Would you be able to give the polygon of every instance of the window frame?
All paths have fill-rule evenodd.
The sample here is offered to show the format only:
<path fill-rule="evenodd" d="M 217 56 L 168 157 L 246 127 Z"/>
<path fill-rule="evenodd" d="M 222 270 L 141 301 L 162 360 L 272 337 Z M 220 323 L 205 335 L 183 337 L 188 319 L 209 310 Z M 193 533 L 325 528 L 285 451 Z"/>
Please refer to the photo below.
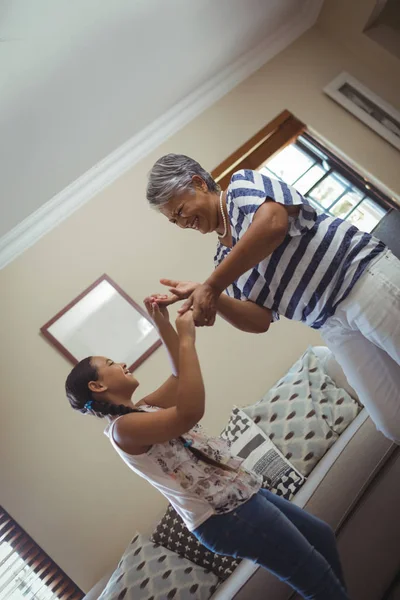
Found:
<path fill-rule="evenodd" d="M 321 143 L 315 136 L 306 131 L 302 135 L 303 138 L 327 157 L 326 161 L 330 168 L 328 171 L 337 173 L 349 182 L 353 186 L 359 190 L 364 197 L 366 196 L 382 207 L 388 210 L 399 207 L 395 200 L 391 198 L 365 177 L 359 172 L 336 155 L 326 146 Z M 296 144 L 305 152 L 313 158 L 318 160 L 322 163 L 323 159 L 315 153 L 308 147 L 300 141 L 296 140 Z M 314 188 L 319 182 L 313 186 Z"/>
<path fill-rule="evenodd" d="M 262 129 L 230 155 L 211 172 L 212 177 L 223 189 L 227 187 L 234 172 L 243 169 L 249 169 L 256 170 L 267 160 L 293 142 L 306 130 L 306 125 L 292 115 L 288 110 L 284 110 Z"/>
<path fill-rule="evenodd" d="M 289 111 L 285 109 L 270 122 L 214 169 L 211 174 L 222 189 L 226 189 L 234 172 L 243 169 L 257 170 L 287 146 L 294 143 L 317 163 L 325 163 L 330 167 L 319 180 L 308 190 L 307 195 L 324 179 L 330 174 L 335 173 L 342 177 L 361 193 L 361 198 L 346 215 L 346 219 L 366 198 L 371 200 L 388 212 L 393 209 L 399 210 L 399 205 L 394 198 L 390 197 L 352 166 L 338 156 L 320 140 L 316 135 L 309 132 L 306 126 Z M 328 208 L 321 206 L 321 210 L 328 212 L 341 198 L 337 198 Z M 299 139 L 300 135 L 306 143 Z M 308 147 L 307 142 L 313 147 Z"/>

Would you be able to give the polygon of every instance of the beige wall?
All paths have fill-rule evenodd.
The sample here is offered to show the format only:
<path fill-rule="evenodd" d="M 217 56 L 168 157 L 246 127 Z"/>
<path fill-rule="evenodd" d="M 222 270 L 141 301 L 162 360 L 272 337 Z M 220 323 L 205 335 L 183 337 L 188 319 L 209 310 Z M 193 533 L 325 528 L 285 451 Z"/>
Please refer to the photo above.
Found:
<path fill-rule="evenodd" d="M 2 416 L 1 502 L 40 544 L 84 589 L 88 589 L 118 558 L 136 529 L 147 532 L 165 505 L 161 497 L 122 464 L 101 432 L 101 423 L 71 412 L 63 395 L 63 383 L 70 365 L 39 336 L 39 327 L 104 271 L 137 300 L 158 289 L 157 280 L 162 276 L 203 279 L 211 269 L 215 240 L 176 230 L 146 206 L 144 199 L 146 174 L 154 160 L 161 154 L 173 150 L 193 155 L 211 169 L 285 107 L 357 162 L 399 193 L 398 152 L 322 94 L 321 88 L 344 68 L 395 104 L 390 84 L 349 53 L 344 52 L 314 29 L 163 145 L 0 273 Z M 207 412 L 204 422 L 211 432 L 217 433 L 226 421 L 232 404 L 253 403 L 291 364 L 308 345 L 319 342 L 319 335 L 301 325 L 283 320 L 262 337 L 239 333 L 220 321 L 215 328 L 198 332 L 198 345 L 207 388 Z M 138 370 L 142 395 L 157 385 L 168 375 L 168 364 L 161 349 Z"/>
<path fill-rule="evenodd" d="M 329 0 L 325 0 L 318 22 L 319 29 L 330 35 L 340 44 L 342 48 L 353 52 L 370 70 L 376 72 L 372 82 L 378 87 L 382 85 L 386 95 L 385 99 L 395 105 L 400 103 L 399 59 L 368 36 L 363 32 L 378 0 Z"/>

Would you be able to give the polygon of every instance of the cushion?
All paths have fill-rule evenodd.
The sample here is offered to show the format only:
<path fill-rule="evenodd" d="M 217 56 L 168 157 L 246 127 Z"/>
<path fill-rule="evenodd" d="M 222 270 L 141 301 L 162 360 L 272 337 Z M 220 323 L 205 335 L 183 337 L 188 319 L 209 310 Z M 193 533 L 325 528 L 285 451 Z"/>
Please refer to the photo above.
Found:
<path fill-rule="evenodd" d="M 152 542 L 141 535 L 137 534 L 125 552 L 117 568 L 98 600 L 156 600 L 208 600 L 217 588 L 218 578 L 212 573 L 196 565 L 159 545 Z"/>
<path fill-rule="evenodd" d="M 239 565 L 240 561 L 233 558 L 216 554 L 210 551 L 200 543 L 197 539 L 187 528 L 184 522 L 171 505 L 166 512 L 151 536 L 151 540 L 162 545 L 172 551 L 183 556 L 197 565 L 210 570 L 220 579 L 224 580 L 230 576 L 235 568 Z"/>
<path fill-rule="evenodd" d="M 279 496 L 280 496 L 289 501 L 294 497 L 302 486 L 306 481 L 306 478 L 301 475 L 294 468 L 290 467 L 281 475 L 279 480 L 273 485 L 270 484 L 268 480 L 262 486 L 266 488 L 272 492 Z"/>
<path fill-rule="evenodd" d="M 308 475 L 323 456 L 357 415 L 361 409 L 357 402 L 342 388 L 338 388 L 324 371 L 316 355 L 310 347 L 281 380 L 280 379 L 258 403 L 242 409 L 274 443 L 280 451 L 301 474 Z"/>
<path fill-rule="evenodd" d="M 332 380 L 337 387 L 346 390 L 350 396 L 354 399 L 361 405 L 361 403 L 356 392 L 350 385 L 340 365 L 336 360 L 332 351 L 328 347 L 318 346 L 312 348 L 318 358 L 321 366 L 325 372 Z"/>
<path fill-rule="evenodd" d="M 233 455 L 243 459 L 243 467 L 255 472 L 263 477 L 264 485 L 276 493 L 279 487 L 279 495 L 283 495 L 282 490 L 284 483 L 290 478 L 300 486 L 305 482 L 304 478 L 283 455 L 265 433 L 238 407 L 234 407 L 227 428 L 222 432 L 221 436 L 230 441 L 230 448 Z M 294 495 L 289 492 L 287 496 L 289 500 Z"/>

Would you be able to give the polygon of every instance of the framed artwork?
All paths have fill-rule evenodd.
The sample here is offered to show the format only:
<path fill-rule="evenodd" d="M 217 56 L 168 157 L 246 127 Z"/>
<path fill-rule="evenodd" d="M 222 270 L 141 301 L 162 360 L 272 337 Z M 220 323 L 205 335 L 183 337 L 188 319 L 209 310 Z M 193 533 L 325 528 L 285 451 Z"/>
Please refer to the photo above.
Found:
<path fill-rule="evenodd" d="M 104 356 L 118 362 L 124 362 L 131 372 L 146 360 L 162 343 L 156 330 L 146 312 L 108 276 L 104 274 L 43 326 L 40 330 L 43 336 L 74 365 L 87 356 Z"/>
<path fill-rule="evenodd" d="M 362 84 L 356 79 L 345 72 L 343 72 L 324 88 L 324 92 L 356 117 L 386 140 L 400 151 L 400 112 Z"/>

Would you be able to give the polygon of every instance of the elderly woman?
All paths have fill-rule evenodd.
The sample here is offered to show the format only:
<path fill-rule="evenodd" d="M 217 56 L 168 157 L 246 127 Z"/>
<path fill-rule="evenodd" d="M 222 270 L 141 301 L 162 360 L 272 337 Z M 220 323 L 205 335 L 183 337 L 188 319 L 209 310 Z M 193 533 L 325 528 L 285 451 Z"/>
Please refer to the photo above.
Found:
<path fill-rule="evenodd" d="M 349 381 L 368 410 L 378 429 L 396 443 L 400 444 L 400 263 L 383 243 L 347 222 L 316 211 L 305 197 L 283 182 L 271 179 L 257 171 L 243 170 L 234 174 L 226 191 L 221 191 L 211 176 L 194 160 L 186 156 L 170 154 L 158 160 L 150 172 L 147 193 L 147 200 L 174 224 L 182 228 L 191 228 L 203 234 L 217 233 L 218 237 L 214 271 L 203 284 L 162 279 L 162 283 L 170 288 L 170 294 L 156 297 L 159 303 L 169 304 L 186 298 L 180 312 L 193 308 L 195 324 L 199 326 L 213 326 L 217 313 L 241 330 L 257 333 L 266 331 L 280 315 L 302 322 L 319 331 L 341 365 Z"/>

